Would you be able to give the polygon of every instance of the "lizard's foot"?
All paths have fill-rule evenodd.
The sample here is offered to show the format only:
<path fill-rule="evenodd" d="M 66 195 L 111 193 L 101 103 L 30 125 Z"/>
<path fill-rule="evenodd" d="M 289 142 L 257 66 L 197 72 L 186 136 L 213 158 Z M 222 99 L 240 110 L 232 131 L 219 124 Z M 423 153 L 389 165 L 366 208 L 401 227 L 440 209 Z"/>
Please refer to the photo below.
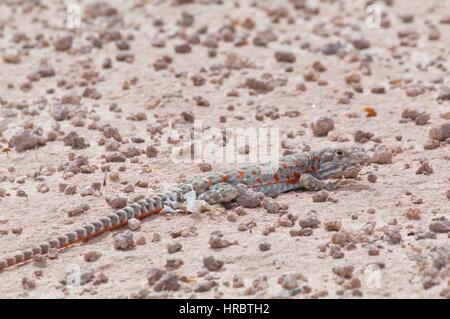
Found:
<path fill-rule="evenodd" d="M 309 190 L 317 191 L 320 190 L 334 190 L 338 188 L 339 186 L 346 185 L 353 183 L 347 180 L 342 180 L 324 181 L 317 178 L 311 175 L 307 174 L 301 176 L 300 182 L 300 187 Z"/>
<path fill-rule="evenodd" d="M 225 183 L 220 183 L 211 187 L 211 189 L 199 195 L 198 198 L 199 200 L 203 200 L 212 205 L 217 204 L 227 203 L 235 199 L 238 195 L 238 190 L 233 186 L 229 184 Z"/>

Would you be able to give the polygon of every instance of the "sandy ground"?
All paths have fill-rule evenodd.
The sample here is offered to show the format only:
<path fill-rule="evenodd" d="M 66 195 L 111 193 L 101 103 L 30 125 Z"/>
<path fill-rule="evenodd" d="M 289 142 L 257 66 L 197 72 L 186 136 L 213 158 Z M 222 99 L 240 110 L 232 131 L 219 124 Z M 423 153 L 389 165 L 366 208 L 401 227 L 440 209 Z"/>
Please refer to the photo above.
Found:
<path fill-rule="evenodd" d="M 5 1 L 0 2 L 0 258 L 9 256 L 114 211 L 106 199 L 127 198 L 129 202 L 181 180 L 202 173 L 198 163 L 177 164 L 170 160 L 171 144 L 166 140 L 170 125 L 178 129 L 191 125 L 189 119 L 203 120 L 203 125 L 220 128 L 279 127 L 283 153 L 353 143 L 356 130 L 374 134 L 368 142 L 359 144 L 367 150 L 393 154 L 393 158 L 364 168 L 354 184 L 329 192 L 330 201 L 313 202 L 313 192 L 291 192 L 275 198 L 278 203 L 289 207 L 279 214 L 269 214 L 262 206 L 237 215 L 232 209 L 219 216 L 210 213 L 156 216 L 145 219 L 132 236 L 141 244 L 125 251 L 114 249 L 112 233 L 106 233 L 82 245 L 75 246 L 48 258 L 0 272 L 0 297 L 7 298 L 254 298 L 450 298 L 449 224 L 450 212 L 450 155 L 448 142 L 429 141 L 429 131 L 449 121 L 450 103 L 445 87 L 449 87 L 450 1 L 379 1 L 366 12 L 367 1 L 200 1 L 180 5 L 170 1 L 108 1 L 108 5 L 92 1 Z M 310 124 L 325 115 L 334 122 L 334 129 L 322 137 L 314 135 Z M 237 244 L 221 249 L 210 248 L 209 240 L 216 231 Z M 89 161 L 80 172 L 70 173 L 64 164 L 81 154 Z M 168 273 L 171 282 L 148 283 L 148 272 L 155 268 Z M 309 217 L 318 219 L 321 224 L 297 237 L 299 222 Z M 224 265 L 217 271 L 206 271 L 203 260 L 211 255 Z M 116 150 L 129 156 L 122 162 L 107 163 L 104 155 Z M 23 152 L 12 137 L 23 134 L 22 128 L 30 132 Z M 406 108 L 426 113 L 415 121 L 402 117 Z M 81 6 L 81 28 L 69 29 L 76 24 L 76 6 L 65 7 L 73 2 Z M 80 285 L 67 283 L 71 275 L 82 273 Z M 427 161 L 432 170 L 419 175 L 416 170 Z M 234 164 L 210 163 L 214 172 Z M 67 213 L 87 204 L 83 213 L 72 217 Z M 181 250 L 170 254 L 167 247 L 179 242 Z M 377 116 L 367 117 L 364 107 L 374 108 Z M 67 136 L 72 132 L 79 134 L 74 145 Z M 111 138 L 110 128 L 116 128 L 121 137 Z M 96 261 L 86 262 L 86 255 L 99 257 Z M 367 180 L 370 173 L 378 177 L 374 183 Z M 329 222 L 341 225 L 329 230 Z M 261 80 L 252 87 L 250 78 Z M 99 182 L 99 191 L 89 186 Z"/>

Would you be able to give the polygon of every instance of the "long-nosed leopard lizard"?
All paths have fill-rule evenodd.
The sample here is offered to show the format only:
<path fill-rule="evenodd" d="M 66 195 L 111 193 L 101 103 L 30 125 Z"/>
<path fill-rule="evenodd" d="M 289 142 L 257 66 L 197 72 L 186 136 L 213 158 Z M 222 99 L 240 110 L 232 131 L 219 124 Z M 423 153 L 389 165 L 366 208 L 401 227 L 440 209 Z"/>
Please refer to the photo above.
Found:
<path fill-rule="evenodd" d="M 142 219 L 148 216 L 168 210 L 178 208 L 180 203 L 186 202 L 185 194 L 194 192 L 198 200 L 203 200 L 209 204 L 220 204 L 233 201 L 238 195 L 236 185 L 243 184 L 252 189 L 273 197 L 280 193 L 302 188 L 309 190 L 334 189 L 339 186 L 340 181 L 324 181 L 329 178 L 338 177 L 347 171 L 356 169 L 368 162 L 368 157 L 362 149 L 353 146 L 351 147 L 329 147 L 309 153 L 299 153 L 280 158 L 277 170 L 271 167 L 255 165 L 194 178 L 189 182 L 178 184 L 169 191 L 153 195 L 129 205 L 93 222 L 72 231 L 8 258 L 0 259 L 0 271 L 33 259 L 37 255 L 46 255 L 51 248 L 62 249 L 79 242 L 83 242 L 102 233 L 125 226 L 130 218 Z"/>

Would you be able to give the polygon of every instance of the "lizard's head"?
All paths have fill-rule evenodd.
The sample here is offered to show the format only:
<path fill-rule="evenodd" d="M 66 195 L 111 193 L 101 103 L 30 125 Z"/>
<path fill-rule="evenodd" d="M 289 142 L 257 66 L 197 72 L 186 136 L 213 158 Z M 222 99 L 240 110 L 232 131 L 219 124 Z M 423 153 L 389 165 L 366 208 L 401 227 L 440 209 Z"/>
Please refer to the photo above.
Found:
<path fill-rule="evenodd" d="M 356 170 L 359 171 L 362 165 L 368 164 L 369 158 L 362 148 L 355 146 L 329 147 L 311 153 L 311 158 L 316 169 L 316 174 L 320 179 L 335 178 L 342 177 L 345 173 L 349 173 Z"/>

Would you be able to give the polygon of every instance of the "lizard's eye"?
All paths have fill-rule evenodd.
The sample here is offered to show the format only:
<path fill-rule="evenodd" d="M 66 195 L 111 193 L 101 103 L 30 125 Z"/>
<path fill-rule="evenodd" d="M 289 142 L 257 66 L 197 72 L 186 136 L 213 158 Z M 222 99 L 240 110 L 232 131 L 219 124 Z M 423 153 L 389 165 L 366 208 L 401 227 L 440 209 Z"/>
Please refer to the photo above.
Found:
<path fill-rule="evenodd" d="M 336 150 L 335 154 L 340 157 L 341 156 L 345 155 L 344 154 L 342 150 Z"/>

